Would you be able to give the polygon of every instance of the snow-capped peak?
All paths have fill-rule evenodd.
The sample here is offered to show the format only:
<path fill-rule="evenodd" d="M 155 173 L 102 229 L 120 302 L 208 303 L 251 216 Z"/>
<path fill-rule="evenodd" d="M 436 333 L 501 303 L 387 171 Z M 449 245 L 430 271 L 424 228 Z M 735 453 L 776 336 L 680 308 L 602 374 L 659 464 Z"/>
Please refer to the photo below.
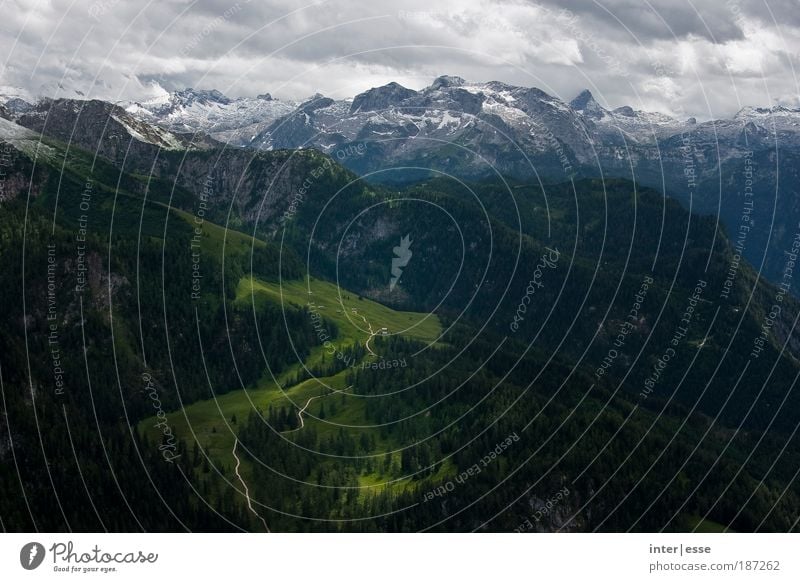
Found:
<path fill-rule="evenodd" d="M 156 91 L 153 98 L 139 102 L 130 102 L 122 104 L 126 111 L 138 117 L 175 131 L 192 132 L 201 131 L 210 134 L 219 140 L 236 144 L 245 144 L 275 120 L 290 113 L 296 109 L 298 103 L 276 100 L 267 92 L 254 97 L 231 98 L 216 90 L 199 90 L 192 87 L 170 93 L 164 90 Z"/>
<path fill-rule="evenodd" d="M 417 95 L 416 91 L 407 88 L 395 82 L 383 86 L 370 89 L 356 96 L 353 100 L 350 112 L 351 114 L 360 111 L 366 111 L 383 110 L 390 106 L 400 104 L 405 100 Z"/>
<path fill-rule="evenodd" d="M 432 91 L 447 87 L 461 87 L 467 84 L 463 78 L 457 76 L 443 75 L 436 78 L 432 84 L 427 89 Z"/>
<path fill-rule="evenodd" d="M 572 100 L 569 105 L 574 110 L 584 116 L 593 119 L 600 119 L 604 117 L 608 114 L 607 110 L 602 107 L 594 98 L 591 92 L 587 89 L 585 89 Z"/>

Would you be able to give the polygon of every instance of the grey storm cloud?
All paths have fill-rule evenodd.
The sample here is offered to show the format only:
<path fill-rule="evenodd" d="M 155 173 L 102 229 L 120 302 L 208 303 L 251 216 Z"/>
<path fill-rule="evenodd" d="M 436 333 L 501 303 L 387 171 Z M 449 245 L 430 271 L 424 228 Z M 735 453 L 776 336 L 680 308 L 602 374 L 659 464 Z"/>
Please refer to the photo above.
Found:
<path fill-rule="evenodd" d="M 732 114 L 743 105 L 798 104 L 798 90 L 792 67 L 800 49 L 800 11 L 796 0 L 506 0 L 372 0 L 368 3 L 348 1 L 258 0 L 49 0 L 5 0 L 0 25 L 0 93 L 81 95 L 113 100 L 144 99 L 160 91 L 186 87 L 215 88 L 233 97 L 269 92 L 280 97 L 300 99 L 316 92 L 342 98 L 393 80 L 417 89 L 443 73 L 478 81 L 496 80 L 538 87 L 567 100 L 587 86 L 603 104 L 713 117 Z"/>
<path fill-rule="evenodd" d="M 716 42 L 722 42 L 743 38 L 744 34 L 735 17 L 735 8 L 731 8 L 733 4 L 724 0 L 695 0 L 691 2 L 678 0 L 606 0 L 602 2 L 571 0 L 545 1 L 554 10 L 565 9 L 570 11 L 615 37 L 631 37 L 628 39 L 645 44 L 656 39 L 680 39 L 691 35 L 704 38 Z M 743 9 L 742 2 L 734 3 Z"/>

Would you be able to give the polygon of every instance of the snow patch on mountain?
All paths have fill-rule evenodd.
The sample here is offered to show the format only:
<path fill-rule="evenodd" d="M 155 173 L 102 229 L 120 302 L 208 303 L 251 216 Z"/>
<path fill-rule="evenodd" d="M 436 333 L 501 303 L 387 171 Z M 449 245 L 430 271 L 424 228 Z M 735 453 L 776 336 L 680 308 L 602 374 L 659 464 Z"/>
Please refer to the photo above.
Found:
<path fill-rule="evenodd" d="M 164 93 L 144 102 L 132 102 L 123 104 L 126 111 L 137 117 L 173 131 L 192 133 L 197 132 L 207 133 L 218 140 L 238 145 L 244 145 L 274 121 L 290 113 L 296 109 L 298 103 L 275 100 L 267 93 L 254 98 L 230 99 L 218 91 L 213 90 L 209 91 L 187 89 L 171 93 Z"/>
<path fill-rule="evenodd" d="M 170 132 L 153 125 L 146 124 L 129 117 L 112 114 L 111 117 L 126 129 L 126 131 L 136 140 L 154 145 L 170 150 L 182 150 L 186 148 L 177 137 Z"/>
<path fill-rule="evenodd" d="M 12 121 L 0 118 L 0 140 L 11 145 L 13 147 L 33 159 L 37 156 L 54 157 L 54 150 L 41 142 L 41 135 L 17 124 Z"/>
<path fill-rule="evenodd" d="M 613 151 L 612 157 L 625 156 L 626 143 L 652 148 L 659 142 L 690 132 L 699 143 L 710 143 L 721 136 L 738 139 L 743 132 L 757 140 L 779 133 L 800 142 L 800 111 L 785 107 L 743 109 L 734 119 L 699 123 L 693 119 L 681 120 L 662 113 L 639 110 L 626 106 L 610 110 L 599 103 L 588 89 L 567 102 L 536 88 L 516 86 L 500 82 L 471 82 L 459 77 L 445 75 L 437 78 L 429 86 L 417 91 L 392 83 L 365 91 L 350 99 L 336 100 L 317 94 L 298 102 L 275 100 L 268 94 L 253 98 L 232 99 L 219 92 L 189 89 L 172 93 L 162 92 L 149 101 L 126 104 L 127 111 L 138 118 L 168 130 L 183 132 L 204 132 L 221 141 L 264 149 L 314 147 L 328 151 L 352 141 L 382 141 L 381 156 L 392 156 L 386 148 L 395 149 L 397 155 L 406 155 L 418 149 L 437 147 L 442 141 L 461 143 L 469 147 L 517 147 L 539 153 L 553 153 L 565 146 L 578 162 L 593 163 L 596 148 L 601 146 Z"/>

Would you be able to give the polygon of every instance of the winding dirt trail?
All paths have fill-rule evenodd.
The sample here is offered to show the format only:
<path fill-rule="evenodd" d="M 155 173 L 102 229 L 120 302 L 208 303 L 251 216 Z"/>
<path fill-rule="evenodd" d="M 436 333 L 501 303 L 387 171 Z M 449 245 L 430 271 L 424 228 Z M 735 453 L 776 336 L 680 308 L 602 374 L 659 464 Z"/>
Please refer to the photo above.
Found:
<path fill-rule="evenodd" d="M 310 397 L 302 408 L 297 412 L 300 426 L 294 429 L 283 431 L 284 434 L 299 431 L 305 427 L 303 415 L 313 401 L 317 399 L 330 396 L 347 391 L 352 388 L 352 384 L 342 389 L 336 390 L 326 394 Z M 351 313 L 361 318 L 368 328 L 369 336 L 365 342 L 365 349 L 373 356 L 383 358 L 371 349 L 370 342 L 378 333 L 374 331 L 371 324 L 364 315 L 360 314 L 356 308 L 351 308 Z M 325 306 L 317 306 L 321 307 Z"/>
<path fill-rule="evenodd" d="M 252 504 L 252 501 L 249 495 L 249 489 L 247 485 L 239 472 L 239 468 L 241 464 L 241 461 L 236 453 L 236 449 L 238 444 L 238 438 L 236 438 L 233 446 L 232 453 L 236 460 L 235 473 L 244 488 L 247 505 L 249 509 L 262 523 L 267 533 L 272 533 L 265 520 L 255 509 Z"/>
<path fill-rule="evenodd" d="M 300 422 L 300 426 L 294 429 L 288 430 L 283 433 L 289 433 L 301 430 L 304 426 L 303 414 L 311 403 L 313 401 L 320 398 L 331 396 L 335 394 L 344 392 L 352 388 L 352 385 L 342 389 L 336 390 L 327 394 L 320 395 L 309 398 L 305 405 L 298 412 L 298 418 Z"/>
<path fill-rule="evenodd" d="M 373 337 L 378 335 L 373 329 L 371 325 L 365 316 L 361 315 L 356 308 L 352 308 L 352 313 L 360 317 L 364 322 L 367 326 L 369 331 L 369 336 L 365 342 L 365 347 L 370 354 L 377 357 L 379 356 L 371 348 L 369 344 Z"/>

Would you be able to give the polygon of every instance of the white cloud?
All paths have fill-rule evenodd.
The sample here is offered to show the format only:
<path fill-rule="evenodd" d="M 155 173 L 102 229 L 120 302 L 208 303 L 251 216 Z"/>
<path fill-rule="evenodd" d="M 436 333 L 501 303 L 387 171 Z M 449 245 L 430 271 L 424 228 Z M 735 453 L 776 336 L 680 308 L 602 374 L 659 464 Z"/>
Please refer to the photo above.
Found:
<path fill-rule="evenodd" d="M 51 92 L 59 85 L 105 99 L 141 98 L 153 92 L 149 82 L 156 79 L 169 89 L 187 86 L 218 89 L 232 96 L 265 93 L 298 99 L 319 91 L 340 98 L 393 80 L 417 89 L 443 73 L 481 81 L 496 80 L 539 87 L 567 100 L 587 86 L 608 106 L 643 105 L 667 112 L 676 110 L 700 117 L 731 115 L 742 104 L 766 105 L 796 101 L 798 90 L 790 67 L 800 50 L 800 20 L 787 0 L 767 0 L 776 21 L 758 0 L 744 0 L 733 5 L 717 0 L 650 0 L 649 4 L 627 0 L 543 0 L 539 3 L 519 0 L 373 0 L 369 4 L 338 0 L 300 4 L 293 0 L 196 0 L 121 1 L 111 0 L 56 0 L 34 3 L 29 0 L 5 1 L 0 28 L 0 79 L 0 86 L 15 85 L 34 92 Z"/>

